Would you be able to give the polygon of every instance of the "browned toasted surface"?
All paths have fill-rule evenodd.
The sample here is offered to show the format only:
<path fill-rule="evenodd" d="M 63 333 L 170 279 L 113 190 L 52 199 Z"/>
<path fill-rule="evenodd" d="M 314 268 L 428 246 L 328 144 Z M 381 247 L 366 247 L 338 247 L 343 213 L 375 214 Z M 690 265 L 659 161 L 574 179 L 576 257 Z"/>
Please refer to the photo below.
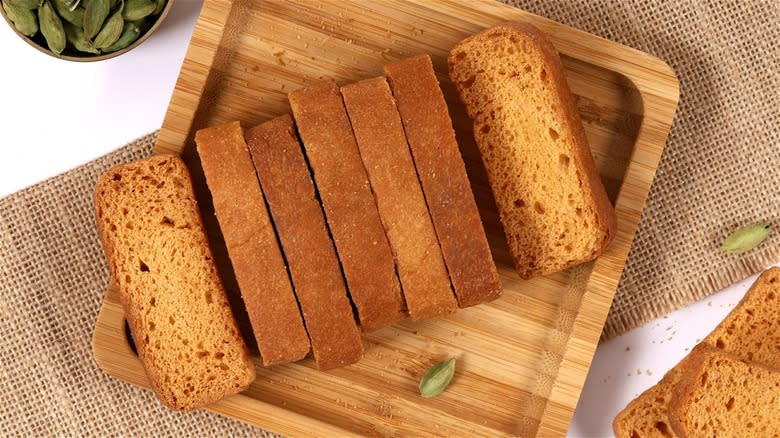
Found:
<path fill-rule="evenodd" d="M 291 92 L 288 96 L 296 123 L 313 173 L 314 179 L 345 276 L 352 300 L 357 308 L 363 330 L 370 331 L 392 324 L 406 316 L 405 308 L 391 250 L 382 226 L 378 211 L 347 115 L 336 83 L 331 80 L 323 80 L 308 87 Z"/>
<path fill-rule="evenodd" d="M 466 39 L 453 48 L 448 59 L 450 75 L 474 125 L 474 135 L 482 157 L 517 271 L 524 278 L 552 273 L 593 259 L 600 254 L 615 234 L 615 214 L 598 175 L 574 100 L 566 82 L 557 51 L 541 32 L 528 23 L 507 23 L 483 31 Z"/>
<path fill-rule="evenodd" d="M 681 373 L 680 380 L 674 388 L 669 405 L 669 420 L 673 430 L 679 436 L 689 438 L 730 437 L 746 437 L 750 436 L 771 437 L 780 436 L 780 410 L 777 405 L 780 400 L 780 371 L 763 365 L 748 361 L 710 346 L 702 345 L 693 350 Z"/>
<path fill-rule="evenodd" d="M 740 302 L 718 326 L 704 339 L 702 343 L 731 353 L 743 358 L 780 369 L 780 268 L 770 268 L 757 279 Z M 686 358 L 669 371 L 660 382 L 641 394 L 619 413 L 613 423 L 613 429 L 617 438 L 648 437 L 668 437 L 671 430 L 668 420 L 668 404 L 671 398 L 672 391 L 678 380 Z"/>
<path fill-rule="evenodd" d="M 373 78 L 342 87 L 341 91 L 364 164 L 375 196 L 381 219 L 394 255 L 407 307 L 412 319 L 422 319 L 450 314 L 457 310 L 457 303 L 450 286 L 450 282 L 441 252 L 422 192 L 398 113 L 385 78 Z"/>
<path fill-rule="evenodd" d="M 95 198 L 97 226 L 141 362 L 155 392 L 164 404 L 174 409 L 187 410 L 200 407 L 247 388 L 255 378 L 255 369 L 233 316 L 208 243 L 186 166 L 177 156 L 159 155 L 145 160 L 123 165 L 107 171 L 98 181 Z"/>
<path fill-rule="evenodd" d="M 309 350 L 309 342 L 274 230 L 269 218 L 264 199 L 239 122 L 233 122 L 200 130 L 196 134 L 196 143 L 202 166 L 213 201 L 214 208 L 225 242 L 231 262 L 264 364 L 269 365 L 298 360 L 306 356 Z"/>
<path fill-rule="evenodd" d="M 333 242 L 329 236 L 324 217 L 290 116 L 285 115 L 245 131 L 246 140 L 286 258 L 311 344 L 314 357 L 319 369 L 329 369 L 354 363 L 362 357 L 363 349 L 360 333 L 355 321 Z"/>
<path fill-rule="evenodd" d="M 492 257 L 455 136 L 445 100 L 442 94 L 429 57 L 426 54 L 387 64 L 384 69 L 392 90 L 412 154 L 427 206 L 431 216 L 446 266 L 460 307 L 466 307 L 492 300 L 501 295 L 502 287 Z"/>

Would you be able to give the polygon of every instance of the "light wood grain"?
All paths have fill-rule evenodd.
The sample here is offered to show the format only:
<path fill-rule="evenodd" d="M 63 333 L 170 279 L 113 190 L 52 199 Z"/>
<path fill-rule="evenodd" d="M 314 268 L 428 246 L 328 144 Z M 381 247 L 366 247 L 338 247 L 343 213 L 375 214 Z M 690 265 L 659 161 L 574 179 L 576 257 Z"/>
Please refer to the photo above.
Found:
<path fill-rule="evenodd" d="M 356 365 L 325 372 L 317 371 L 311 360 L 265 369 L 257 356 L 258 378 L 247 392 L 212 405 L 209 409 L 291 436 L 312 435 L 556 436 L 565 434 L 575 407 L 647 196 L 674 114 L 678 98 L 678 84 L 671 69 L 661 61 L 646 54 L 498 3 L 469 1 L 415 2 L 401 0 L 312 2 L 206 0 L 199 18 L 155 151 L 180 153 L 189 163 L 222 273 L 230 272 L 213 219 L 192 141 L 196 129 L 238 119 L 248 127 L 289 111 L 285 93 L 321 77 L 331 77 L 344 84 L 379 75 L 385 62 L 420 53 L 430 53 L 442 84 L 505 293 L 498 301 L 459 311 L 451 317 L 417 322 L 408 321 L 365 336 L 366 357 Z M 504 20 L 528 20 L 545 31 L 562 55 L 568 81 L 575 95 L 601 176 L 619 215 L 617 238 L 596 262 L 547 277 L 524 282 L 514 273 L 481 162 L 471 136 L 471 126 L 446 74 L 446 54 L 462 38 Z M 123 314 L 115 292 L 109 289 L 96 326 L 93 347 L 97 363 L 110 374 L 136 385 L 148 386 L 140 364 L 130 348 L 124 329 Z M 431 364 L 453 355 L 459 358 L 457 373 L 450 388 L 437 398 L 424 400 L 417 393 L 418 379 Z M 235 281 L 225 274 L 228 287 Z"/>

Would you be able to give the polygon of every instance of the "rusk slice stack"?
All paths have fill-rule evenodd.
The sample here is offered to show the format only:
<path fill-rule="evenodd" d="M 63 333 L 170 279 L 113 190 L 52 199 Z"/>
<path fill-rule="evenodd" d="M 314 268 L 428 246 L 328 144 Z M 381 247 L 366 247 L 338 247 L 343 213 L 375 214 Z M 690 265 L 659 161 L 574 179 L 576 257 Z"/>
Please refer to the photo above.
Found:
<path fill-rule="evenodd" d="M 385 78 L 373 78 L 342 87 L 341 91 L 365 168 L 375 195 L 378 208 L 393 253 L 407 306 L 411 317 L 416 320 L 449 314 L 457 311 L 457 303 L 451 289 L 448 275 L 432 223 L 425 202 L 399 116 Z"/>
<path fill-rule="evenodd" d="M 224 239 L 232 265 L 263 361 L 266 366 L 298 360 L 306 356 L 309 350 L 309 341 L 276 236 L 266 208 L 264 199 L 239 122 L 234 122 L 199 130 L 196 134 L 197 148 L 208 186 L 212 196 L 214 208 Z"/>
<path fill-rule="evenodd" d="M 175 155 L 157 155 L 148 159 L 120 166 L 106 172 L 97 183 L 95 202 L 98 229 L 140 359 L 155 392 L 164 404 L 174 409 L 184 410 L 195 409 L 247 388 L 255 378 L 255 369 L 231 311 L 226 294 L 216 269 L 185 164 Z"/>
<path fill-rule="evenodd" d="M 669 419 L 673 430 L 679 437 L 694 438 L 725 437 L 779 437 L 780 431 L 780 370 L 751 362 L 709 346 L 701 345 L 690 354 L 685 370 L 674 389 L 669 408 Z"/>
<path fill-rule="evenodd" d="M 283 249 L 311 343 L 313 354 L 319 369 L 329 369 L 355 363 L 362 357 L 363 349 L 359 330 L 356 324 L 336 253 L 327 229 L 322 211 L 290 116 L 285 115 L 245 131 L 246 140 Z"/>
<path fill-rule="evenodd" d="M 462 158 L 459 151 L 447 106 L 435 75 L 430 58 L 426 54 L 387 64 L 384 69 L 392 90 L 417 170 L 424 195 L 440 245 L 445 263 L 460 307 L 466 307 L 493 300 L 501 295 L 502 287 L 487 241 Z"/>
<path fill-rule="evenodd" d="M 405 307 L 398 278 L 396 274 L 393 257 L 347 115 L 338 88 L 333 80 L 323 80 L 308 87 L 291 92 L 288 96 L 299 133 L 303 142 L 327 219 L 343 269 L 352 300 L 356 306 L 363 331 L 371 331 L 391 324 L 405 317 Z"/>
<path fill-rule="evenodd" d="M 717 327 L 701 343 L 711 346 L 745 359 L 776 368 L 780 368 L 780 268 L 771 268 L 763 273 L 751 287 L 741 301 Z M 613 430 L 617 438 L 650 437 L 660 438 L 673 436 L 668 417 L 668 410 L 673 390 L 688 362 L 687 357 L 666 374 L 663 379 L 633 400 L 613 421 Z"/>
<path fill-rule="evenodd" d="M 597 258 L 615 234 L 615 214 L 598 175 L 575 103 L 564 76 L 562 64 L 554 47 L 538 29 L 526 23 L 507 23 L 483 31 L 462 41 L 450 52 L 448 60 L 450 75 L 473 123 L 475 138 L 487 172 L 516 269 L 523 279 L 548 274 Z"/>

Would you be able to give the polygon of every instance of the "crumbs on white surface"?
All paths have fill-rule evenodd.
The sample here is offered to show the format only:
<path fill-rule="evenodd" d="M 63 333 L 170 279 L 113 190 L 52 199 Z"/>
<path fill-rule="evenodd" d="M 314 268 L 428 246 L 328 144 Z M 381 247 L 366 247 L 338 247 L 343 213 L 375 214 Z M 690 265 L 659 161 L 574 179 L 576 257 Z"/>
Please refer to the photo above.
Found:
<path fill-rule="evenodd" d="M 653 373 L 652 372 L 649 368 L 648 370 L 647 368 L 646 373 L 648 376 L 652 376 Z"/>

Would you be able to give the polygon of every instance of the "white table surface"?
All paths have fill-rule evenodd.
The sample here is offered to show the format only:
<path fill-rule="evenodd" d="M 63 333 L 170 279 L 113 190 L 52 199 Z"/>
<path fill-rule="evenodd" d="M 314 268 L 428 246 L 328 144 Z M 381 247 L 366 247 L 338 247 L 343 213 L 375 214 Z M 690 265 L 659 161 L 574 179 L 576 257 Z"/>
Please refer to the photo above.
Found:
<path fill-rule="evenodd" d="M 115 59 L 91 63 L 66 62 L 43 55 L 19 39 L 4 23 L 0 23 L 0 48 L 4 61 L 0 73 L 3 92 L 0 107 L 0 198 L 110 152 L 132 140 L 158 129 L 161 125 L 203 0 L 177 0 L 164 25 L 141 46 Z M 744 294 L 755 276 L 721 292 L 599 346 L 569 432 L 570 437 L 612 437 L 611 422 L 617 412 L 637 395 L 656 382 L 725 316 Z"/>

